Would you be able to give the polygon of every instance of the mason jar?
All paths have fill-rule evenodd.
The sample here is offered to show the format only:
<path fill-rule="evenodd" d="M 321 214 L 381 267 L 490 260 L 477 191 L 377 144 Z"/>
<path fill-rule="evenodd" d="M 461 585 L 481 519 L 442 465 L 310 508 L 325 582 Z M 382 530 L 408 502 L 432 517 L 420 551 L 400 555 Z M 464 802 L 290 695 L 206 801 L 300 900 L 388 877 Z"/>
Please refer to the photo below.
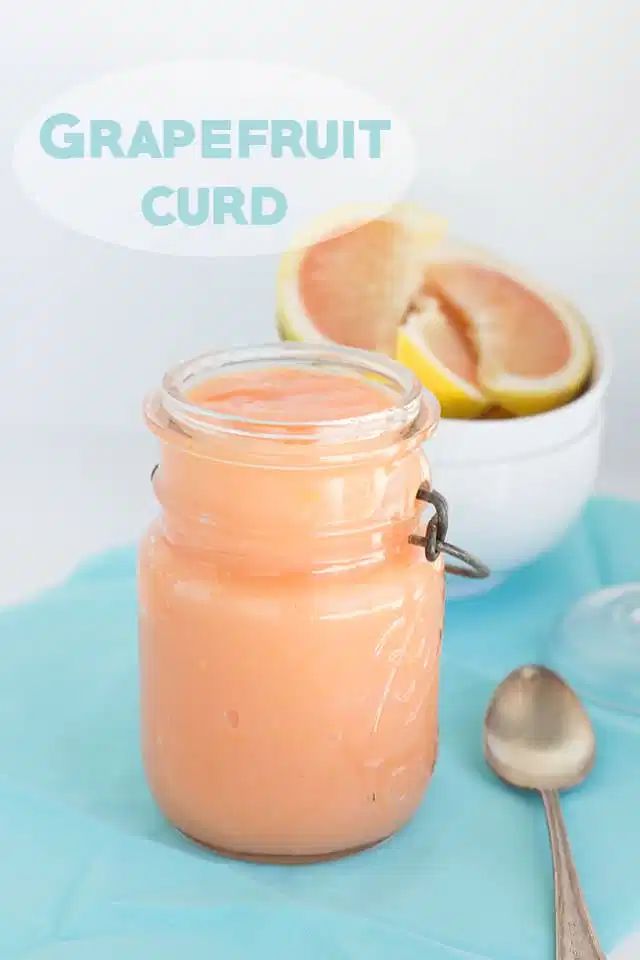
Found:
<path fill-rule="evenodd" d="M 439 405 L 402 365 L 375 354 L 341 347 L 281 344 L 209 353 L 172 369 L 146 403 L 146 421 L 160 442 L 160 458 L 152 480 L 161 511 L 141 543 L 139 572 L 141 697 L 143 752 L 149 785 L 162 811 L 184 834 L 224 854 L 258 860 L 303 861 L 337 856 L 378 843 L 402 827 L 417 809 L 435 766 L 438 735 L 437 700 L 444 597 L 444 562 L 433 517 L 426 540 L 421 534 L 421 514 L 432 486 L 423 445 L 438 425 Z"/>

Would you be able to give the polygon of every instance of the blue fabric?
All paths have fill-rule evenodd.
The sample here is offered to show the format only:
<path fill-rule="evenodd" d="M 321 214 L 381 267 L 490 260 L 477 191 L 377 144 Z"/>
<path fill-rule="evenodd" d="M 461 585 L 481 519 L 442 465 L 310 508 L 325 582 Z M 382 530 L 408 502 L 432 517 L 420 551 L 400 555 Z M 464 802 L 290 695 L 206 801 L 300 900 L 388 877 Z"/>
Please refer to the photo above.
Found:
<path fill-rule="evenodd" d="M 26 605 L 0 612 L 0 957 L 40 960 L 284 960 L 454 960 L 466 956 L 513 960 L 538 960 L 553 956 L 552 875 L 543 811 L 537 797 L 507 789 L 485 768 L 481 752 L 481 720 L 493 685 L 516 664 L 542 659 L 560 613 L 580 594 L 604 584 L 640 578 L 640 504 L 596 500 L 555 551 L 484 597 L 450 603 L 447 610 L 441 717 L 441 749 L 436 774 L 417 818 L 394 839 L 377 849 L 338 862 L 291 868 L 227 862 L 185 841 L 163 821 L 146 790 L 138 749 L 134 550 L 113 551 L 84 565 L 64 584 Z M 565 814 L 585 892 L 606 949 L 640 924 L 640 725 L 635 720 L 593 709 L 600 755 L 588 783 L 564 797 Z"/>

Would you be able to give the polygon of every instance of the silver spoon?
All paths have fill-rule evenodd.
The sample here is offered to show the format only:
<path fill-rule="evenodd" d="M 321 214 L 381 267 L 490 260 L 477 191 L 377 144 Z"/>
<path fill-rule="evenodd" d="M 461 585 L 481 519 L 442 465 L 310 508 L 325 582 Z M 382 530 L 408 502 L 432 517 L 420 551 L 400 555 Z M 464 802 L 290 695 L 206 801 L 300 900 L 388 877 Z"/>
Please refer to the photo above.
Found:
<path fill-rule="evenodd" d="M 592 768 L 595 757 L 595 738 L 589 718 L 573 690 L 556 674 L 545 667 L 530 665 L 514 670 L 496 689 L 486 714 L 484 726 L 484 747 L 486 760 L 499 777 L 511 785 L 540 791 L 546 813 L 554 866 L 556 930 L 556 960 L 605 960 L 592 925 L 579 883 L 562 815 L 557 791 L 571 787 L 583 780 Z"/>

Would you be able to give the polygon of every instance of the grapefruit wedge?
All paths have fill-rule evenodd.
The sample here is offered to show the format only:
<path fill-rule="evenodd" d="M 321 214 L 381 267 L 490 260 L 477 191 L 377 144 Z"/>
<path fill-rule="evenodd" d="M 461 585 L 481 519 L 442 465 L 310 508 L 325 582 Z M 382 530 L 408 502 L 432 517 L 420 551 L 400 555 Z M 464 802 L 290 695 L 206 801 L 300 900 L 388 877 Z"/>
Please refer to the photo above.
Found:
<path fill-rule="evenodd" d="M 481 416 L 493 406 L 492 402 L 482 391 L 478 382 L 477 356 L 473 345 L 463 327 L 452 322 L 435 298 L 425 297 L 410 313 L 405 324 L 399 328 L 397 339 L 397 359 L 411 369 L 418 377 L 438 398 L 443 416 L 454 418 L 473 418 Z"/>
<path fill-rule="evenodd" d="M 414 294 L 421 286 L 425 251 L 443 236 L 444 221 L 408 206 L 398 205 L 383 215 L 371 220 L 363 210 L 346 210 L 335 213 L 313 225 L 306 236 L 299 239 L 295 248 L 283 255 L 278 276 L 277 323 L 280 336 L 285 340 L 329 341 L 391 354 L 395 352 L 397 329 L 404 319 Z"/>
<path fill-rule="evenodd" d="M 518 271 L 483 252 L 457 244 L 445 244 L 429 253 L 424 275 L 423 294 L 435 300 L 451 325 L 463 333 L 475 352 L 477 367 L 474 381 L 482 394 L 494 405 L 516 415 L 530 415 L 554 408 L 575 397 L 584 387 L 590 375 L 593 358 L 592 341 L 586 325 L 576 310 L 561 297 L 544 289 Z"/>

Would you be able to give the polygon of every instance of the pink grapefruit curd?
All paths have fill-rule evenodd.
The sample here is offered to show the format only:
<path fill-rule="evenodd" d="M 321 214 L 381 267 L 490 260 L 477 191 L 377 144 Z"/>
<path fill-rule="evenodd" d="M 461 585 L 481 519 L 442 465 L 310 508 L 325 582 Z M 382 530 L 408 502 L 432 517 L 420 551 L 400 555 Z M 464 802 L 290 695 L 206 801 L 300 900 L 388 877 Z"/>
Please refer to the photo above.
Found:
<path fill-rule="evenodd" d="M 430 564 L 408 536 L 422 531 L 417 489 L 429 476 L 422 443 L 437 424 L 437 404 L 420 389 L 412 374 L 391 360 L 356 350 L 304 345 L 276 345 L 208 354 L 171 371 L 146 404 L 147 423 L 160 440 L 161 457 L 152 482 L 162 511 L 142 541 L 139 568 L 141 704 L 144 764 L 151 789 L 165 816 L 187 835 L 227 855 L 284 862 L 337 856 L 379 842 L 403 826 L 417 809 L 434 767 L 437 747 L 437 696 L 444 585 L 442 556 Z"/>

